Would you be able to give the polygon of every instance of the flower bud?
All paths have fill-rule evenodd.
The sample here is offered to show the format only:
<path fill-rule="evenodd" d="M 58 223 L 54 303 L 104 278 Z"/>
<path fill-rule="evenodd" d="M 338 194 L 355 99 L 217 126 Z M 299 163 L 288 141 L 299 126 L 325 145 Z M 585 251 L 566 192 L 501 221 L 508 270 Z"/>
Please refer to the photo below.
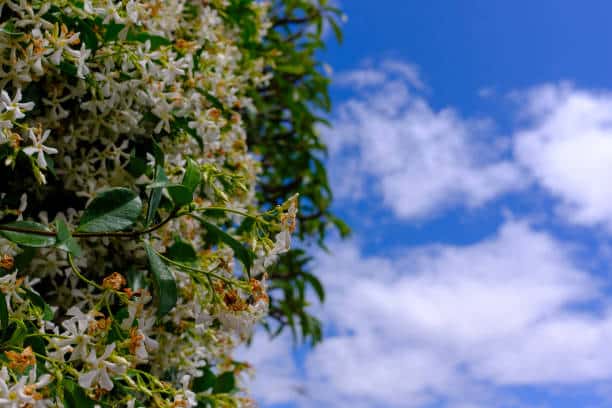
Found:
<path fill-rule="evenodd" d="M 107 289 L 112 289 L 117 291 L 124 287 L 127 283 L 125 279 L 122 275 L 117 272 L 113 272 L 112 274 L 104 278 L 102 286 Z"/>
<path fill-rule="evenodd" d="M 14 258 L 9 255 L 5 254 L 0 257 L 0 268 L 9 271 L 13 269 L 14 265 Z"/>

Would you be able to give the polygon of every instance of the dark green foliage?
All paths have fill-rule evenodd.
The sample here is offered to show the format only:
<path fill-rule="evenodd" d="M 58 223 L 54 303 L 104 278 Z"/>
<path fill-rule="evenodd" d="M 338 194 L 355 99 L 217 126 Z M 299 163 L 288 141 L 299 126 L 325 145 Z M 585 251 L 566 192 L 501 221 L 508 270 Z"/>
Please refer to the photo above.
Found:
<path fill-rule="evenodd" d="M 94 408 L 95 402 L 89 398 L 87 396 L 82 388 L 78 384 L 71 380 L 65 379 L 63 382 L 64 404 L 66 408 L 87 408 L 89 407 Z"/>
<path fill-rule="evenodd" d="M 255 257 L 252 251 L 245 246 L 230 235 L 215 225 L 206 221 L 203 219 L 199 219 L 202 224 L 207 230 L 207 239 L 211 244 L 215 244 L 221 242 L 229 246 L 233 250 L 236 257 L 242 263 L 248 275 L 253 263 Z"/>
<path fill-rule="evenodd" d="M 82 232 L 105 232 L 123 230 L 133 225 L 140 214 L 142 207 L 141 199 L 137 194 L 125 188 L 113 188 L 98 194 L 86 208 L 84 213 L 81 218 L 78 230 Z"/>
<path fill-rule="evenodd" d="M 8 327 L 9 319 L 8 310 L 6 302 L 6 299 L 3 293 L 0 290 L 0 328 L 3 332 Z"/>
<path fill-rule="evenodd" d="M 56 246 L 61 249 L 72 254 L 72 255 L 77 257 L 81 255 L 81 249 L 76 241 L 72 236 L 68 227 L 65 221 L 61 219 L 56 219 L 56 227 L 57 241 Z"/>
<path fill-rule="evenodd" d="M 192 245 L 180 239 L 176 239 L 174 243 L 166 250 L 165 256 L 172 260 L 183 263 L 188 263 L 197 261 L 198 257 L 196 252 Z"/>
<path fill-rule="evenodd" d="M 258 197 L 263 208 L 269 208 L 286 200 L 297 192 L 300 196 L 299 220 L 297 233 L 300 240 L 306 244 L 314 242 L 323 248 L 331 227 L 336 229 L 343 238 L 351 231 L 331 210 L 332 196 L 324 163 L 326 146 L 318 132 L 319 127 L 329 125 L 323 116 L 331 110 L 331 103 L 328 92 L 330 79 L 325 75 L 319 52 L 324 48 L 323 33 L 326 23 L 330 26 L 340 42 L 341 36 L 338 20 L 341 16 L 339 10 L 329 6 L 325 0 L 275 0 L 272 7 L 273 27 L 264 40 L 262 54 L 273 55 L 274 66 L 267 67 L 273 74 L 269 85 L 252 94 L 259 114 L 249 117 L 247 125 L 248 144 L 255 153 L 261 156 L 263 171 L 259 186 Z M 309 259 L 302 250 L 293 250 L 281 257 L 280 264 L 271 270 L 270 277 L 274 290 L 271 296 L 271 316 L 266 325 L 274 334 L 289 326 L 296 337 L 316 343 L 321 339 L 321 324 L 308 313 L 305 294 L 309 286 L 321 301 L 324 297 L 323 288 L 317 277 L 309 272 Z"/>
<path fill-rule="evenodd" d="M 145 242 L 144 245 L 149 264 L 152 279 L 154 283 L 157 306 L 158 306 L 158 315 L 163 316 L 173 308 L 176 304 L 178 296 L 178 291 L 176 282 L 171 272 L 150 244 Z"/>

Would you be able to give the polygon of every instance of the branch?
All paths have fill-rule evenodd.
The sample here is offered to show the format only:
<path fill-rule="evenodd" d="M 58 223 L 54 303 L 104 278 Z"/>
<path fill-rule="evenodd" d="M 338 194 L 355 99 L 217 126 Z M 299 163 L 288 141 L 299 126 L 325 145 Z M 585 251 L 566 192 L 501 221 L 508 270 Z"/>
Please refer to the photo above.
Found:
<path fill-rule="evenodd" d="M 109 237 L 128 238 L 133 238 L 150 233 L 162 227 L 175 217 L 178 212 L 177 208 L 165 219 L 159 223 L 146 229 L 137 231 L 128 231 L 100 232 L 93 233 L 87 232 L 79 232 L 71 233 L 72 237 L 79 238 Z M 0 225 L 0 231 L 5 231 L 35 235 L 55 237 L 58 233 L 54 231 L 44 231 L 26 228 L 16 227 L 5 225 Z"/>

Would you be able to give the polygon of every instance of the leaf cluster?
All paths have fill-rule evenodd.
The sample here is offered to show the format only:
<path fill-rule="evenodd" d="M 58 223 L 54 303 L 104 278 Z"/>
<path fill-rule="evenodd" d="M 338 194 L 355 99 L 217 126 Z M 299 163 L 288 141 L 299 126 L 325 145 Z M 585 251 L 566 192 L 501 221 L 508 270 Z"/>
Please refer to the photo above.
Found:
<path fill-rule="evenodd" d="M 258 193 L 259 202 L 264 209 L 285 201 L 298 191 L 300 195 L 297 235 L 304 247 L 313 252 L 312 242 L 325 249 L 325 241 L 332 229 L 336 229 L 342 238 L 350 235 L 350 229 L 342 219 L 335 215 L 331 207 L 333 197 L 325 165 L 326 145 L 320 134 L 321 128 L 330 125 L 325 116 L 332 109 L 329 91 L 330 79 L 321 60 L 321 54 L 325 47 L 326 35 L 331 29 L 337 41 L 342 42 L 340 23 L 342 12 L 324 0 L 275 0 L 271 5 L 272 27 L 257 52 L 268 56 L 268 70 L 272 74 L 269 84 L 251 93 L 258 113 L 247 118 L 248 146 L 261 157 L 262 169 Z M 318 277 L 310 271 L 310 260 L 304 249 L 291 251 L 280 258 L 279 264 L 269 272 L 273 287 L 281 289 L 271 295 L 271 314 L 266 326 L 275 335 L 288 327 L 297 339 L 316 343 L 322 339 L 320 322 L 308 312 L 308 291 L 313 291 L 322 302 L 325 292 Z"/>

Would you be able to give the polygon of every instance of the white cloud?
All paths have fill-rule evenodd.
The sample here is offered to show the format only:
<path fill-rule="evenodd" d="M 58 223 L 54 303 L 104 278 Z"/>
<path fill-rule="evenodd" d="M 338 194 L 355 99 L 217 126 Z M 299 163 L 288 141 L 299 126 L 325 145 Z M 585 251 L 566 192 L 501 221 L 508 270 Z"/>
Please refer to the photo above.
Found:
<path fill-rule="evenodd" d="M 607 180 L 612 171 L 612 93 L 581 90 L 569 83 L 547 84 L 511 94 L 520 106 L 518 117 L 524 122 L 508 139 L 496 134 L 492 120 L 464 118 L 451 108 L 434 109 L 420 91 L 425 88 L 416 66 L 387 59 L 374 67 L 370 66 L 338 75 L 338 84 L 355 87 L 356 92 L 353 97 L 338 106 L 333 129 L 326 137 L 332 151 L 330 171 L 338 197 L 353 201 L 367 196 L 381 198 L 384 205 L 392 209 L 397 217 L 411 220 L 428 218 L 440 211 L 455 206 L 478 207 L 510 191 L 517 191 L 533 180 L 559 200 L 558 213 L 567 222 L 588 226 L 602 225 L 612 231 L 612 184 Z M 512 153 L 507 150 L 507 145 L 513 146 Z"/>
<path fill-rule="evenodd" d="M 374 67 L 366 65 L 360 68 L 345 72 L 342 72 L 334 76 L 333 80 L 335 85 L 349 87 L 364 88 L 382 85 L 386 82 L 395 78 L 402 80 L 412 87 L 418 90 L 424 90 L 426 87 L 420 76 L 419 69 L 416 65 L 408 63 L 392 60 L 385 60 L 380 64 L 381 68 Z"/>
<path fill-rule="evenodd" d="M 612 311 L 605 308 L 600 314 L 584 306 L 607 301 L 600 290 L 598 281 L 574 263 L 573 248 L 522 222 L 508 221 L 493 238 L 468 246 L 432 245 L 408 250 L 400 257 L 364 257 L 353 242 L 332 246 L 333 256 L 321 255 L 317 267 L 329 293 L 323 317 L 331 326 L 333 334 L 307 357 L 303 381 L 307 397 L 299 399 L 301 406 L 353 407 L 420 407 L 442 401 L 450 405 L 471 404 L 506 406 L 504 385 L 577 384 L 595 380 L 612 379 L 612 356 L 609 346 L 612 340 Z"/>
<path fill-rule="evenodd" d="M 379 85 L 385 82 L 387 78 L 385 74 L 379 70 L 368 68 L 363 68 L 347 72 L 345 72 L 338 75 L 334 76 L 334 83 L 341 86 L 352 86 L 360 88 L 365 87 Z"/>
<path fill-rule="evenodd" d="M 541 185 L 561 200 L 560 213 L 568 221 L 586 226 L 603 225 L 612 230 L 612 185 L 609 181 L 609 176 L 612 172 L 612 93 L 598 93 L 580 90 L 567 83 L 539 86 L 527 92 L 515 93 L 515 97 L 523 107 L 522 114 L 529 122 L 525 129 L 515 134 L 515 157 L 534 174 Z"/>
<path fill-rule="evenodd" d="M 505 150 L 491 141 L 492 128 L 489 121 L 464 119 L 452 108 L 436 110 L 416 91 L 424 86 L 414 66 L 386 60 L 379 68 L 362 69 L 341 75 L 341 84 L 353 84 L 363 92 L 339 106 L 332 131 L 327 138 L 332 153 L 331 172 L 338 196 L 354 200 L 364 194 L 379 193 L 385 205 L 393 209 L 397 216 L 408 219 L 425 218 L 446 207 L 459 204 L 476 207 L 522 185 L 524 178 L 512 162 L 501 158 Z M 366 182 L 372 181 L 372 188 L 363 188 Z"/>
<path fill-rule="evenodd" d="M 257 400 L 261 403 L 267 405 L 272 405 L 294 400 L 299 397 L 302 382 L 299 378 L 299 371 L 294 361 L 291 337 L 286 333 L 271 340 L 265 331 L 260 331 L 255 334 L 251 346 L 240 348 L 234 357 L 237 361 L 248 361 L 256 370 L 251 378 L 247 379 L 250 384 L 249 388 L 255 391 Z"/>

